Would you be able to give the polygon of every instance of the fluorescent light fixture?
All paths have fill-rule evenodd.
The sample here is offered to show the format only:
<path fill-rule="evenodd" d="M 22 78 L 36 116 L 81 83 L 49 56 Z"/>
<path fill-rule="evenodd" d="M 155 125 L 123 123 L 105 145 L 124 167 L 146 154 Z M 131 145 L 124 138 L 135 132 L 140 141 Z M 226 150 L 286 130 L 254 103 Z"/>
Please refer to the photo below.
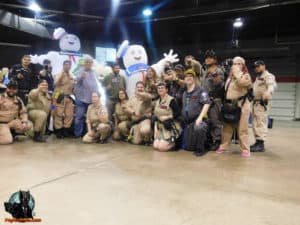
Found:
<path fill-rule="evenodd" d="M 148 17 L 152 15 L 152 10 L 149 8 L 147 8 L 143 10 L 143 15 L 146 17 Z"/>
<path fill-rule="evenodd" d="M 233 27 L 238 28 L 242 27 L 243 26 L 243 22 L 241 18 L 236 18 L 233 24 Z"/>
<path fill-rule="evenodd" d="M 29 5 L 29 9 L 35 12 L 40 12 L 42 10 L 38 4 L 34 2 Z"/>

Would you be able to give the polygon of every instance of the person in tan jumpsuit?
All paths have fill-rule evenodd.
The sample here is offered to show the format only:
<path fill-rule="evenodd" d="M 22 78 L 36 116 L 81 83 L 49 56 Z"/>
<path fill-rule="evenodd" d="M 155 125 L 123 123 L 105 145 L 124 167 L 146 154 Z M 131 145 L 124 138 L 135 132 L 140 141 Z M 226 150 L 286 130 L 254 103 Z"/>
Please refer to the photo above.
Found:
<path fill-rule="evenodd" d="M 227 101 L 231 101 L 232 103 L 237 102 L 236 104 L 241 108 L 241 116 L 239 122 L 237 126 L 239 139 L 239 143 L 242 156 L 249 157 L 250 155 L 249 137 L 248 130 L 248 122 L 250 114 L 250 103 L 248 98 L 238 100 L 241 96 L 246 96 L 248 92 L 252 87 L 252 82 L 246 66 L 245 61 L 242 57 L 235 57 L 233 60 L 233 65 L 231 69 L 231 72 L 225 84 L 225 90 L 227 90 L 227 93 L 225 97 Z M 222 133 L 223 138 L 222 143 L 219 148 L 216 152 L 220 154 L 227 150 L 231 142 L 232 135 L 233 133 L 234 125 L 226 123 L 224 123 L 223 128 L 223 135 Z"/>
<path fill-rule="evenodd" d="M 125 110 L 124 110 L 128 101 L 128 97 L 126 91 L 121 89 L 119 92 L 119 101 L 115 106 L 115 112 L 114 116 L 115 122 L 115 129 L 113 134 L 113 138 L 116 140 L 124 140 L 128 138 L 130 126 L 131 126 L 131 121 L 129 116 Z"/>
<path fill-rule="evenodd" d="M 168 95 L 168 90 L 165 82 L 160 82 L 157 86 L 159 97 L 159 99 L 155 101 L 154 114 L 157 119 L 154 126 L 154 140 L 153 145 L 154 149 L 163 152 L 168 151 L 174 148 L 176 140 L 180 137 L 181 132 L 181 128 L 179 122 L 175 120 L 180 114 L 180 109 L 176 101 L 172 96 Z"/>
<path fill-rule="evenodd" d="M 274 91 L 274 86 L 276 85 L 275 76 L 267 71 L 265 64 L 262 60 L 259 60 L 254 63 L 255 72 L 257 73 L 256 81 L 255 79 L 253 90 L 254 90 L 254 99 L 252 115 L 252 122 L 253 132 L 256 140 L 255 144 L 250 147 L 251 152 L 264 152 L 265 150 L 264 143 L 266 139 L 267 133 L 267 123 L 268 113 L 270 109 L 271 102 Z"/>
<path fill-rule="evenodd" d="M 29 119 L 33 122 L 34 130 L 34 135 L 33 140 L 37 142 L 44 142 L 46 141 L 43 136 L 44 133 L 46 129 L 47 119 L 48 116 L 50 112 L 51 102 L 51 97 L 48 92 L 48 85 L 47 81 L 43 79 L 39 81 L 38 88 L 30 91 L 28 98 L 27 111 L 28 109 Z"/>
<path fill-rule="evenodd" d="M 63 62 L 63 71 L 55 76 L 54 87 L 54 98 L 53 100 L 56 107 L 53 113 L 54 127 L 57 138 L 70 137 L 71 133 L 70 129 L 73 121 L 74 115 L 74 104 L 71 95 L 73 95 L 73 91 L 75 83 L 73 76 L 69 73 L 71 66 L 71 61 L 68 60 Z"/>
<path fill-rule="evenodd" d="M 28 131 L 32 128 L 32 123 L 28 119 L 27 112 L 22 100 L 17 96 L 18 84 L 14 81 L 10 81 L 7 86 L 6 93 L 1 94 L 0 99 L 0 144 L 9 144 L 13 143 L 14 136 L 18 134 L 23 134 Z"/>
<path fill-rule="evenodd" d="M 125 111 L 130 114 L 133 122 L 130 132 L 131 142 L 134 144 L 142 144 L 149 145 L 151 141 L 151 122 L 150 117 L 151 119 L 152 105 L 152 100 L 153 96 L 145 91 L 144 83 L 140 81 L 136 83 L 136 87 L 135 94 L 129 98 Z"/>
<path fill-rule="evenodd" d="M 107 110 L 104 105 L 101 102 L 100 94 L 93 92 L 92 95 L 92 104 L 89 105 L 88 108 L 86 116 L 86 122 L 88 131 L 83 138 L 83 142 L 86 143 L 93 143 L 97 142 L 101 144 L 102 144 L 106 143 L 111 131 L 111 126 L 109 122 Z"/>

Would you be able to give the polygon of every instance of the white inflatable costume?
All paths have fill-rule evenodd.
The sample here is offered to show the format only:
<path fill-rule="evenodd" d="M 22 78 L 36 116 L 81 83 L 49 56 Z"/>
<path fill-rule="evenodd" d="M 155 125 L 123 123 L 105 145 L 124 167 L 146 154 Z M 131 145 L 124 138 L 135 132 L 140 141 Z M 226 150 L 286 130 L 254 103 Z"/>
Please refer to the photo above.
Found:
<path fill-rule="evenodd" d="M 74 34 L 68 34 L 62 27 L 55 29 L 53 34 L 53 38 L 59 41 L 60 52 L 56 51 L 50 51 L 46 54 L 40 55 L 31 55 L 31 62 L 35 64 L 42 64 L 45 59 L 49 59 L 51 61 L 52 69 L 52 74 L 55 75 L 62 71 L 63 63 L 65 60 L 69 60 L 72 62 L 71 73 L 76 76 L 80 68 L 80 60 L 86 57 L 92 57 L 87 54 L 81 54 L 80 51 L 81 47 L 81 43 L 79 37 Z M 94 59 L 94 67 L 98 67 L 98 64 Z"/>
<path fill-rule="evenodd" d="M 143 46 L 137 45 L 129 45 L 129 41 L 125 40 L 121 45 L 117 53 L 117 58 L 122 58 L 126 71 L 127 92 L 130 97 L 134 94 L 136 82 L 145 80 L 146 75 L 148 67 L 148 57 L 146 51 Z M 170 50 L 168 54 L 164 53 L 164 58 L 159 61 L 155 64 L 151 65 L 151 66 L 156 72 L 158 76 L 161 76 L 167 62 L 174 63 L 179 61 L 177 54 L 173 54 L 173 50 Z"/>

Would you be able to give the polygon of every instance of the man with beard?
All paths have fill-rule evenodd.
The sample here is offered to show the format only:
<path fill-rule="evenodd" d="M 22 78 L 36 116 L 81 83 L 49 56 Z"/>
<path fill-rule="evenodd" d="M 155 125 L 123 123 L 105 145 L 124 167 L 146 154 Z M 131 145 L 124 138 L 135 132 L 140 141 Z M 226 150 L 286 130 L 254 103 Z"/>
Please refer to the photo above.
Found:
<path fill-rule="evenodd" d="M 220 115 L 222 104 L 222 100 L 224 93 L 224 74 L 222 70 L 217 65 L 217 58 L 216 53 L 212 50 L 208 50 L 205 54 L 205 64 L 207 68 L 204 73 L 203 78 L 203 87 L 208 93 L 212 101 L 209 111 L 208 115 L 210 123 L 210 131 L 209 131 L 212 141 L 210 146 L 210 150 L 214 151 L 218 149 L 221 142 L 222 134 L 222 123 L 220 119 Z"/>
<path fill-rule="evenodd" d="M 74 117 L 74 101 L 72 98 L 75 81 L 73 77 L 70 73 L 71 65 L 71 61 L 67 60 L 63 62 L 63 71 L 55 76 L 55 87 L 54 96 L 53 100 L 56 107 L 53 114 L 53 118 L 56 137 L 58 138 L 62 138 L 71 136 L 71 128 Z"/>
<path fill-rule="evenodd" d="M 150 117 L 151 119 L 152 105 L 152 95 L 145 91 L 145 86 L 143 82 L 140 81 L 136 83 L 136 87 L 135 94 L 130 97 L 124 110 L 130 115 L 133 122 L 130 132 L 130 136 L 132 136 L 131 142 L 134 144 L 142 144 L 149 145 L 151 141 L 151 122 Z"/>
<path fill-rule="evenodd" d="M 10 81 L 7 86 L 6 92 L 0 96 L 0 144 L 9 144 L 13 143 L 14 137 L 18 134 L 23 134 L 32 128 L 32 123 L 28 119 L 28 117 L 26 109 L 21 98 L 17 97 L 18 88 L 18 84 L 14 81 Z"/>

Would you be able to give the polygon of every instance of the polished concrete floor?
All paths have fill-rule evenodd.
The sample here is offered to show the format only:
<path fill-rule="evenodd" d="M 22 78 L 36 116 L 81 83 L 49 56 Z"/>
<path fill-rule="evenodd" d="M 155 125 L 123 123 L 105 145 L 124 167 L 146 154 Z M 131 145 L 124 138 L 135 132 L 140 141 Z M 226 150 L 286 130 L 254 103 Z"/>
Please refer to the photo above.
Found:
<path fill-rule="evenodd" d="M 50 137 L 47 144 L 37 144 L 27 140 L 6 146 L 0 146 L 0 216 L 2 225 L 5 217 L 10 217 L 4 211 L 2 203 L 8 199 L 11 193 L 20 189 L 30 189 L 36 200 L 36 217 L 42 218 L 42 224 L 63 225 L 196 225 L 300 225 L 300 123 L 280 123 L 275 121 L 275 128 L 270 130 L 266 153 L 257 153 L 248 158 L 242 158 L 235 145 L 233 151 L 220 155 L 210 152 L 202 158 L 196 158 L 189 152 L 184 151 L 165 153 L 153 152 L 150 147 L 142 147 L 121 143 L 84 145 L 78 140 L 60 140 Z"/>

